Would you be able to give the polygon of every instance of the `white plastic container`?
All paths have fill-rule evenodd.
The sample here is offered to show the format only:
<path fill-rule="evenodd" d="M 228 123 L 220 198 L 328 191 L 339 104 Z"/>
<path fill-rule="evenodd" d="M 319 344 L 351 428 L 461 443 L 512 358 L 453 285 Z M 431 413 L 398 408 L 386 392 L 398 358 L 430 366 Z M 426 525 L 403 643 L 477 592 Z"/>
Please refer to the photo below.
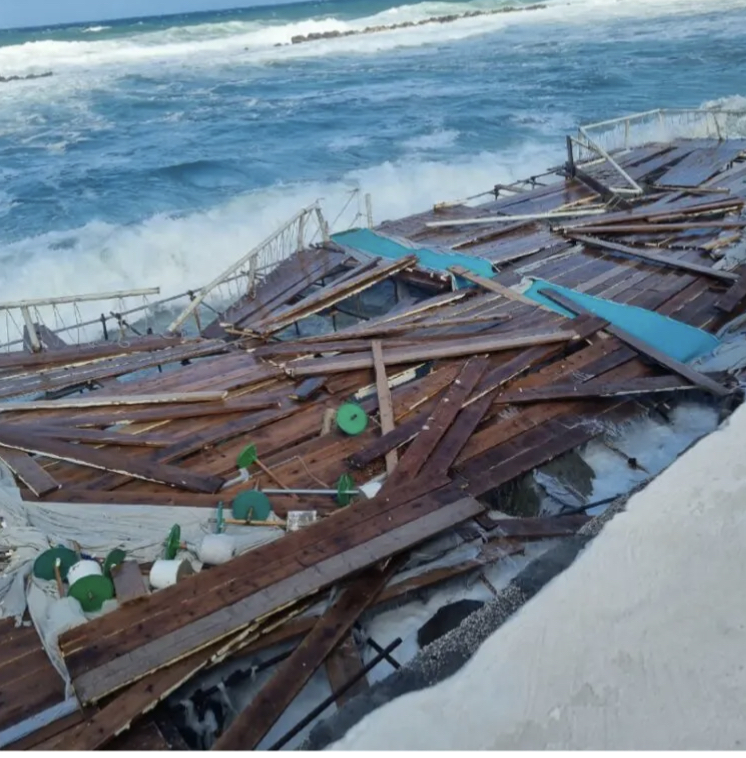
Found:
<path fill-rule="evenodd" d="M 71 586 L 78 580 L 87 576 L 104 574 L 102 568 L 98 562 L 93 560 L 84 559 L 70 566 L 67 577 L 68 585 Z"/>
<path fill-rule="evenodd" d="M 233 558 L 235 552 L 236 546 L 234 538 L 230 535 L 226 534 L 208 534 L 203 539 L 198 550 L 198 558 L 204 563 L 214 565 L 219 565 L 227 562 Z"/>
<path fill-rule="evenodd" d="M 154 562 L 151 568 L 149 576 L 150 585 L 155 589 L 162 589 L 175 584 L 184 577 L 194 573 L 191 564 L 186 560 L 175 559 L 171 560 L 159 559 Z"/>

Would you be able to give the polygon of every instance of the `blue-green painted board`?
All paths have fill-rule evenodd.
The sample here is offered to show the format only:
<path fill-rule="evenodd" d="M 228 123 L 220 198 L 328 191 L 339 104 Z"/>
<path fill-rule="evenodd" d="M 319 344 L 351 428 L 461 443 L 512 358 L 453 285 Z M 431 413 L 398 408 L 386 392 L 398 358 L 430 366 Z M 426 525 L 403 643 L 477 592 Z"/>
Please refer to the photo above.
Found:
<path fill-rule="evenodd" d="M 573 317 L 571 312 L 538 293 L 539 289 L 551 289 L 565 296 L 584 308 L 614 325 L 645 341 L 678 361 L 685 363 L 714 350 L 719 344 L 719 340 L 713 335 L 702 330 L 649 310 L 596 297 L 544 281 L 537 279 L 524 294 L 538 303 L 542 304 L 563 315 Z"/>
<path fill-rule="evenodd" d="M 461 266 L 481 276 L 490 277 L 495 274 L 491 262 L 485 259 L 466 255 L 455 252 L 437 252 L 426 248 L 406 247 L 391 239 L 378 234 L 369 229 L 356 229 L 332 235 L 332 240 L 340 244 L 360 251 L 369 255 L 397 260 L 409 255 L 416 255 L 420 266 L 425 269 L 446 273 L 450 266 Z"/>

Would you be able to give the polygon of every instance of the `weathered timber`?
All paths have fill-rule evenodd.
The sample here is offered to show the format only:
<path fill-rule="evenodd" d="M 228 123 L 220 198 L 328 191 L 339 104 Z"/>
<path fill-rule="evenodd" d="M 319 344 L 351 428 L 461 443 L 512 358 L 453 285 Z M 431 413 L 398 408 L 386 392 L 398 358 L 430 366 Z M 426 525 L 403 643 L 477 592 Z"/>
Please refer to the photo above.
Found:
<path fill-rule="evenodd" d="M 589 246 L 599 248 L 609 252 L 639 258 L 643 260 L 673 268 L 705 276 L 722 281 L 732 282 L 738 278 L 735 274 L 679 259 L 673 258 L 663 253 L 657 248 L 638 248 L 573 233 L 567 233 L 567 236 L 576 241 Z"/>
<path fill-rule="evenodd" d="M 36 496 L 41 497 L 59 489 L 60 485 L 36 460 L 26 453 L 6 448 L 0 450 L 0 458 L 11 470 Z"/>
<path fill-rule="evenodd" d="M 242 588 L 243 599 L 168 633 L 77 677 L 75 681 L 76 691 L 84 701 L 96 700 L 159 667 L 164 666 L 195 649 L 245 627 L 258 618 L 288 602 L 328 586 L 341 578 L 391 556 L 475 515 L 483 506 L 471 499 L 452 500 L 457 496 L 453 491 L 443 492 L 449 504 L 440 502 L 443 498 L 429 496 L 413 502 L 409 507 L 399 507 L 384 514 L 388 531 L 380 523 L 376 537 L 344 532 L 345 541 L 351 547 L 333 552 L 313 551 L 314 558 L 297 555 L 293 564 L 283 566 L 281 572 L 267 571 L 263 579 L 268 591 L 247 595 L 247 588 Z M 314 525 L 285 537 L 283 543 L 296 534 L 303 535 L 312 529 Z M 188 590 L 195 587 L 194 577 L 182 582 Z M 148 606 L 145 601 L 138 607 L 138 616 Z M 251 552 L 255 560 L 261 547 Z M 316 562 L 303 568 L 309 558 Z M 245 584 L 246 575 L 241 575 L 240 581 Z M 167 602 L 167 598 L 159 597 L 159 602 Z M 221 601 L 220 593 L 215 599 Z"/>
<path fill-rule="evenodd" d="M 390 575 L 390 569 L 375 568 L 367 572 L 346 588 L 338 599 L 321 617 L 301 643 L 281 665 L 252 701 L 236 718 L 227 730 L 214 745 L 214 750 L 254 750 L 258 744 L 336 646 L 348 633 L 359 616 L 372 602 L 385 585 Z"/>
<path fill-rule="evenodd" d="M 133 560 L 127 560 L 118 565 L 114 566 L 111 571 L 111 575 L 115 590 L 116 599 L 120 605 L 124 603 L 149 594 L 139 566 L 137 562 Z"/>
<path fill-rule="evenodd" d="M 451 341 L 444 341 L 435 345 L 427 345 L 411 348 L 384 351 L 383 359 L 386 366 L 430 360 L 509 350 L 537 345 L 543 345 L 570 341 L 578 337 L 574 331 L 565 329 L 549 332 L 519 332 L 463 338 Z M 373 368 L 373 355 L 353 354 L 329 359 L 302 359 L 286 365 L 287 372 L 294 376 L 305 376 L 325 374 L 332 372 L 351 371 L 363 368 Z"/>
<path fill-rule="evenodd" d="M 670 392 L 696 389 L 695 385 L 676 377 L 662 376 L 660 377 L 639 377 L 617 382 L 597 380 L 581 384 L 560 384 L 539 388 L 504 392 L 493 399 L 496 404 L 518 404 L 556 400 L 611 397 L 662 392 Z"/>
<path fill-rule="evenodd" d="M 624 342 L 638 352 L 671 371 L 683 377 L 694 384 L 718 396 L 723 397 L 731 394 L 730 390 L 701 373 L 667 355 L 643 340 L 616 326 L 608 325 L 606 331 Z M 539 293 L 556 302 L 563 307 L 579 315 L 590 315 L 588 311 L 573 301 L 552 290 L 542 288 Z"/>
<path fill-rule="evenodd" d="M 124 459 L 116 454 L 39 436 L 7 425 L 0 425 L 0 447 L 8 448 L 102 470 L 126 475 L 138 479 L 166 484 L 191 491 L 211 494 L 217 492 L 225 481 L 221 477 L 202 476 L 165 464 L 134 460 L 130 458 Z"/>
<path fill-rule="evenodd" d="M 583 526 L 590 521 L 591 517 L 584 514 L 562 515 L 548 517 L 502 518 L 492 518 L 487 512 L 474 518 L 477 522 L 492 535 L 497 534 L 501 539 L 528 540 L 546 539 L 573 535 Z"/>
<path fill-rule="evenodd" d="M 466 279 L 489 291 L 499 294 L 509 300 L 526 304 L 537 308 L 542 307 L 529 298 L 514 290 L 491 279 L 480 276 L 460 266 L 451 266 L 448 271 L 458 276 Z"/>
<path fill-rule="evenodd" d="M 345 281 L 341 285 L 325 288 L 315 294 L 303 299 L 299 304 L 284 308 L 277 312 L 269 319 L 252 324 L 251 331 L 266 336 L 280 330 L 305 317 L 331 306 L 416 263 L 416 258 L 412 255 L 398 261 L 377 267 Z"/>
<path fill-rule="evenodd" d="M 359 649 L 351 633 L 347 633 L 337 647 L 330 653 L 325 662 L 326 672 L 332 692 L 339 692 L 350 680 L 357 679 L 356 683 L 348 690 L 337 696 L 336 701 L 337 707 L 341 707 L 352 698 L 368 689 L 369 685 L 365 675 L 360 676 L 363 671 L 364 663 Z"/>
<path fill-rule="evenodd" d="M 383 356 L 381 340 L 372 340 L 371 345 L 376 381 L 381 429 L 382 434 L 393 432 L 395 428 L 395 422 L 390 390 Z M 387 452 L 385 458 L 387 472 L 390 476 L 394 471 L 398 462 L 398 452 L 394 449 Z"/>
<path fill-rule="evenodd" d="M 387 479 L 382 490 L 387 492 L 400 485 L 402 481 L 416 478 L 436 447 L 443 437 L 457 416 L 463 404 L 479 381 L 488 366 L 488 360 L 482 356 L 467 361 L 456 380 L 440 400 L 420 432 L 402 457 L 395 473 Z"/>
<path fill-rule="evenodd" d="M 303 381 L 289 396 L 291 399 L 303 402 L 311 399 L 323 389 L 327 377 L 320 376 L 322 377 L 313 377 Z"/>
<path fill-rule="evenodd" d="M 742 273 L 737 280 L 726 293 L 719 298 L 714 304 L 717 309 L 726 313 L 731 313 L 739 306 L 746 296 L 746 273 Z"/>
<path fill-rule="evenodd" d="M 216 392 L 202 391 L 204 392 L 168 393 L 145 395 L 126 395 L 118 396 L 94 393 L 78 398 L 71 398 L 49 401 L 8 402 L 0 404 L 0 412 L 11 412 L 23 411 L 84 409 L 100 407 L 131 405 L 149 405 L 179 403 L 198 403 L 218 401 L 222 400 L 226 397 L 227 393 L 223 391 Z"/>

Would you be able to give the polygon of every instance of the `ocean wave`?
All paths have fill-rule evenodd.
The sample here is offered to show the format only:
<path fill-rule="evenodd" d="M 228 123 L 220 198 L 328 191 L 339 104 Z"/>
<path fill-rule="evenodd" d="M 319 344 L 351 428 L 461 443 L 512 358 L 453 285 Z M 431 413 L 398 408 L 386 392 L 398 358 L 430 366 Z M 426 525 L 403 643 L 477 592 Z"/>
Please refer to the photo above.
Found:
<path fill-rule="evenodd" d="M 113 27 L 103 25 L 94 26 L 88 27 L 82 30 L 82 33 L 88 34 L 99 33 L 110 29 Z"/>
<path fill-rule="evenodd" d="M 539 173 L 562 157 L 556 148 L 542 144 L 526 143 L 523 148 L 503 153 L 482 153 L 466 159 L 442 162 L 411 158 L 395 163 L 388 162 L 368 169 L 351 172 L 333 182 L 273 186 L 237 197 L 229 202 L 207 211 L 176 216 L 157 215 L 135 224 L 117 226 L 96 220 L 77 230 L 50 232 L 0 247 L 0 258 L 5 274 L 0 282 L 0 301 L 47 297 L 55 293 L 79 293 L 159 286 L 164 297 L 200 286 L 276 229 L 301 208 L 320 198 L 328 221 L 334 220 L 349 200 L 351 190 L 357 188 L 372 195 L 374 217 L 378 221 L 424 210 L 437 202 L 457 199 L 490 189 L 497 181 L 509 183 L 532 173 Z M 336 222 L 335 231 L 351 226 L 359 209 L 353 202 Z M 98 316 L 100 306 L 80 304 L 83 318 Z M 195 166 L 198 173 L 206 167 Z"/>
<path fill-rule="evenodd" d="M 64 41 L 60 40 L 34 41 L 0 48 L 0 69 L 7 75 L 27 72 L 33 66 L 58 70 L 113 66 L 118 67 L 172 60 L 181 66 L 188 59 L 190 66 L 214 66 L 238 61 L 264 63 L 289 57 L 372 52 L 403 46 L 414 46 L 464 38 L 522 24 L 547 23 L 582 25 L 626 19 L 719 12 L 744 7 L 744 0 L 712 0 L 704 5 L 697 0 L 544 0 L 547 7 L 541 10 L 460 19 L 447 24 L 435 24 L 404 28 L 357 37 L 322 40 L 302 46 L 302 51 L 284 47 L 297 37 L 334 32 L 360 31 L 371 26 L 412 22 L 475 10 L 489 11 L 513 5 L 531 5 L 517 0 L 472 0 L 468 2 L 430 2 L 404 4 L 370 16 L 349 20 L 318 16 L 287 23 L 272 20 L 212 22 L 187 26 L 176 26 L 157 31 L 139 31 L 114 39 Z"/>

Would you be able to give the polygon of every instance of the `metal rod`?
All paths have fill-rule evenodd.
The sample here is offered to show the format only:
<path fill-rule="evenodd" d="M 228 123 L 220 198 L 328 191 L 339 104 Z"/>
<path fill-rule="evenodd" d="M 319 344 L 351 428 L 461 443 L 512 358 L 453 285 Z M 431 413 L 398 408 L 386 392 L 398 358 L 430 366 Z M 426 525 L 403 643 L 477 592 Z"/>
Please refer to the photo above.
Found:
<path fill-rule="evenodd" d="M 397 638 L 384 649 L 383 653 L 380 653 L 367 664 L 354 676 L 309 713 L 288 732 L 268 749 L 272 751 L 279 750 L 343 695 L 365 676 L 389 654 L 402 643 L 402 638 Z"/>
<path fill-rule="evenodd" d="M 13 302 L 0 303 L 0 310 L 7 310 L 52 305 L 69 304 L 80 302 L 110 300 L 131 297 L 153 295 L 160 294 L 160 288 L 150 288 L 144 289 L 103 293 L 97 293 L 67 296 L 52 298 L 28 300 Z"/>
<path fill-rule="evenodd" d="M 268 495 L 290 494 L 303 495 L 326 495 L 335 496 L 339 494 L 357 495 L 362 493 L 359 489 L 349 490 L 323 489 L 262 489 L 261 491 Z"/>

